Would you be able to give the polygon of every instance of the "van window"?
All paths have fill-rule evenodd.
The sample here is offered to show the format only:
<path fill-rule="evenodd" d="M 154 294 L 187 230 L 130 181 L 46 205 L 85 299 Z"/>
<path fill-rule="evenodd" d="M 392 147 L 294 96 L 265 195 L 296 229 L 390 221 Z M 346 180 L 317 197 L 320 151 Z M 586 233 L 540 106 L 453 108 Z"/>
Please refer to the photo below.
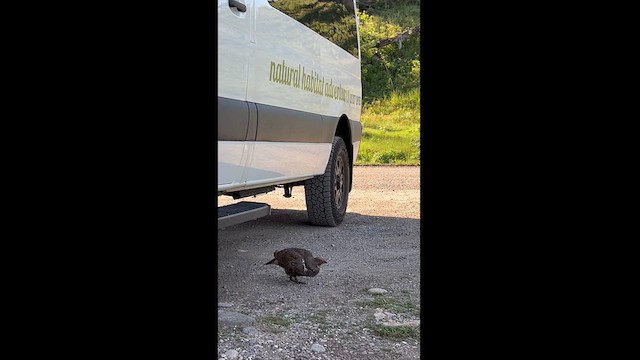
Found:
<path fill-rule="evenodd" d="M 275 1 L 270 1 L 271 6 L 308 27 L 335 44 L 339 46 L 355 57 L 359 57 L 358 49 L 357 28 L 355 14 L 352 0 L 279 0 Z"/>

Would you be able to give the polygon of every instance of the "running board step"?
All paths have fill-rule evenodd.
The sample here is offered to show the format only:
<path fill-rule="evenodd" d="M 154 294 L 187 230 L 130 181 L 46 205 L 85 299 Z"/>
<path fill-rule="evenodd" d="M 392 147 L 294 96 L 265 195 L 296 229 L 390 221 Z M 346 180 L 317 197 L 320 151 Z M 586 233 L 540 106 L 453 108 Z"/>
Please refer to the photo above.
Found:
<path fill-rule="evenodd" d="M 248 202 L 244 202 L 218 207 L 218 229 L 235 225 L 269 215 L 271 210 L 269 205 L 264 203 Z"/>

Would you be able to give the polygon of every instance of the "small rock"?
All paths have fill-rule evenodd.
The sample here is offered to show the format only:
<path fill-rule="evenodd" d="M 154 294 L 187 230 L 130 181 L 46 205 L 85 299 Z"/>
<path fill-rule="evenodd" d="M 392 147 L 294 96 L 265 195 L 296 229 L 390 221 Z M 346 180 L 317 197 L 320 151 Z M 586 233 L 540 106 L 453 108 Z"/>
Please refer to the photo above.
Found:
<path fill-rule="evenodd" d="M 246 327 L 242 329 L 242 332 L 249 335 L 256 335 L 260 332 L 254 327 Z"/>
<path fill-rule="evenodd" d="M 369 293 L 376 294 L 383 294 L 388 292 L 387 290 L 380 288 L 372 288 L 368 290 Z"/>
<path fill-rule="evenodd" d="M 246 250 L 238 249 L 239 252 L 243 252 L 243 253 L 248 251 Z"/>
<path fill-rule="evenodd" d="M 218 325 L 223 327 L 242 326 L 249 326 L 256 320 L 252 317 L 237 312 L 222 310 L 218 310 Z"/>
<path fill-rule="evenodd" d="M 218 305 L 218 307 L 226 308 L 234 306 L 230 303 L 223 302 L 219 302 Z"/>
<path fill-rule="evenodd" d="M 382 309 L 376 309 L 376 312 L 374 314 L 374 318 L 378 321 L 380 321 L 386 318 L 386 315 L 380 310 Z"/>
<path fill-rule="evenodd" d="M 311 350 L 315 352 L 319 352 L 320 353 L 325 352 L 325 347 L 319 344 L 315 343 L 311 346 Z"/>
<path fill-rule="evenodd" d="M 238 351 L 231 349 L 233 350 L 227 350 L 229 351 L 225 352 L 226 357 L 230 359 L 235 359 L 238 355 L 239 354 Z"/>

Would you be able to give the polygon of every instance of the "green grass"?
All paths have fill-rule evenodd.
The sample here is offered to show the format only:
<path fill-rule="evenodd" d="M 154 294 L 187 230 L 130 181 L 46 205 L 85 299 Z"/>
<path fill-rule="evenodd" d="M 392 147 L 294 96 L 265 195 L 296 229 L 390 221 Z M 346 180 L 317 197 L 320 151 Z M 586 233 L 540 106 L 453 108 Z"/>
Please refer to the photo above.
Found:
<path fill-rule="evenodd" d="M 393 326 L 376 323 L 372 316 L 367 322 L 367 327 L 371 329 L 375 335 L 382 337 L 394 339 L 420 338 L 420 332 L 419 327 L 416 327 L 404 325 L 399 325 Z M 400 312 L 399 309 L 395 309 L 396 312 Z"/>
<path fill-rule="evenodd" d="M 267 316 L 257 317 L 256 321 L 262 329 L 271 332 L 280 332 L 284 331 L 288 328 L 292 321 L 282 316 L 276 315 L 271 315 Z"/>
<path fill-rule="evenodd" d="M 392 326 L 378 325 L 374 325 L 372 329 L 375 334 L 381 337 L 385 337 L 395 339 L 418 338 L 420 337 L 419 329 L 407 326 Z"/>
<path fill-rule="evenodd" d="M 402 94 L 394 92 L 390 97 L 373 101 L 363 106 L 361 121 L 364 127 L 362 140 L 356 165 L 381 165 L 385 164 L 402 165 L 420 165 L 420 91 L 416 89 Z"/>
<path fill-rule="evenodd" d="M 359 302 L 358 305 L 370 308 L 381 308 L 397 314 L 407 314 L 420 315 L 420 308 L 416 306 L 413 302 L 383 295 L 374 295 L 373 300 L 368 300 Z M 374 320 L 374 316 L 370 316 L 367 321 L 368 325 L 367 327 L 372 329 L 377 336 L 394 339 L 419 338 L 420 334 L 419 328 L 404 325 L 392 326 L 379 324 Z"/>
<path fill-rule="evenodd" d="M 329 329 L 330 325 L 328 320 L 326 316 L 327 316 L 328 311 L 324 310 L 316 310 L 315 313 L 307 318 L 310 321 L 318 325 L 318 328 L 323 331 Z"/>
<path fill-rule="evenodd" d="M 381 40 L 391 38 L 420 24 L 420 0 L 373 0 L 360 7 L 360 32 L 362 63 L 363 105 L 361 120 L 364 127 L 360 150 L 356 164 L 361 165 L 420 165 L 420 34 L 406 39 L 401 44 L 393 43 L 380 48 L 375 45 Z"/>
<path fill-rule="evenodd" d="M 405 301 L 394 298 L 388 297 L 383 296 L 385 295 L 374 295 L 374 299 L 372 300 L 363 301 L 358 303 L 360 306 L 372 308 L 381 308 L 397 314 L 402 313 L 418 315 L 420 314 L 420 309 L 417 307 L 410 301 Z"/>
<path fill-rule="evenodd" d="M 329 311 L 323 310 L 316 310 L 314 314 L 308 317 L 308 320 L 318 324 L 326 324 L 327 320 L 326 316 L 328 312 Z"/>

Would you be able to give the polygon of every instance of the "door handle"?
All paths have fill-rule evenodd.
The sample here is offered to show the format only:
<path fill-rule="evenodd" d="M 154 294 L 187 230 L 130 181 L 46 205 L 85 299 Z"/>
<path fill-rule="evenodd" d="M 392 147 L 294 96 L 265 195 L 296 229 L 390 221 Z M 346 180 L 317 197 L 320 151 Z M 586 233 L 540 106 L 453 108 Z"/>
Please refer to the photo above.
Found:
<path fill-rule="evenodd" d="M 246 12 L 246 5 L 237 0 L 229 0 L 229 7 L 235 7 L 240 12 Z"/>

